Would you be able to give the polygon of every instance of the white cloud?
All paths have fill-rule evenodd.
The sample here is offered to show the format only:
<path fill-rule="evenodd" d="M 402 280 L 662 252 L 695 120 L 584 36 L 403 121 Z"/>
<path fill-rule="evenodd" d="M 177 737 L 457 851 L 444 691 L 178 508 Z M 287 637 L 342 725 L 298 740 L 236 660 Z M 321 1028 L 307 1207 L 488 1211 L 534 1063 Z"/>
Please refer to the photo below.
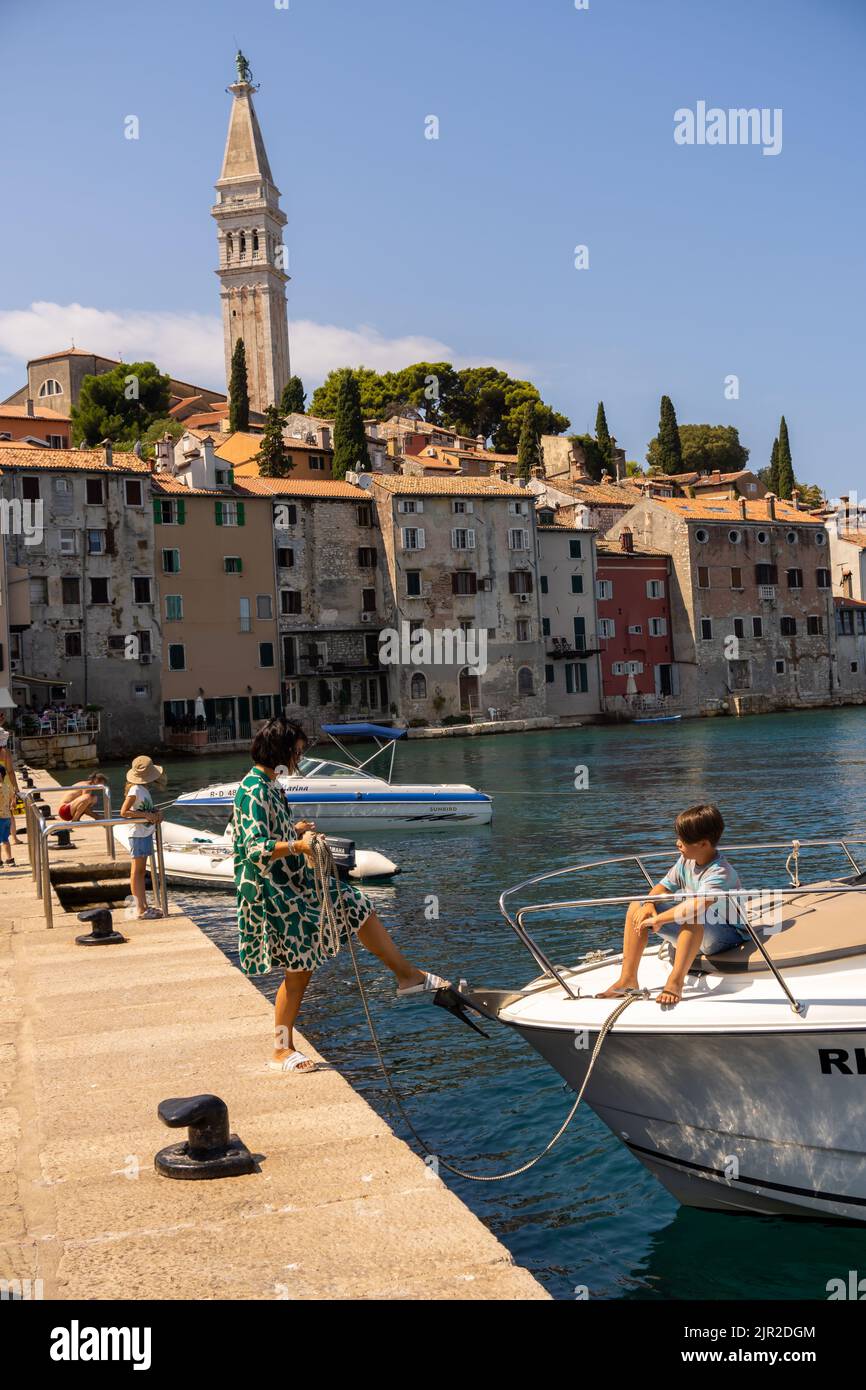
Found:
<path fill-rule="evenodd" d="M 112 311 L 76 304 L 61 305 L 49 302 L 35 302 L 27 309 L 0 311 L 0 370 L 10 378 L 10 392 L 26 379 L 26 361 L 72 345 L 111 358 L 152 360 L 177 379 L 219 390 L 224 388 L 222 323 L 216 315 L 162 311 Z M 446 344 L 420 334 L 389 338 L 369 326 L 350 328 L 301 320 L 290 323 L 292 364 L 310 390 L 337 366 L 362 364 L 383 372 L 423 360 L 450 361 L 458 366 L 490 364 L 520 376 L 527 374 L 527 366 L 489 357 L 467 357 Z"/>

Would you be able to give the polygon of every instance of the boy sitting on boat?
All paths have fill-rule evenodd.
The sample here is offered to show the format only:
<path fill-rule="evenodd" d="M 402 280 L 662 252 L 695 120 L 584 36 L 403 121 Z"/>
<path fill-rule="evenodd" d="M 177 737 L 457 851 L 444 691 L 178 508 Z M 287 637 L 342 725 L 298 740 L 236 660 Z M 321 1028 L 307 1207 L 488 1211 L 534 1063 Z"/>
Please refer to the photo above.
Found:
<path fill-rule="evenodd" d="M 621 997 L 638 988 L 638 968 L 651 930 L 676 945 L 671 974 L 656 1000 L 660 1005 L 673 1007 L 680 1001 L 687 973 L 700 949 L 708 955 L 731 949 L 749 936 L 744 927 L 738 925 L 737 900 L 724 896 L 743 887 L 737 873 L 717 849 L 725 826 L 717 806 L 709 804 L 688 807 L 675 820 L 679 858 L 661 881 L 653 887 L 648 900 L 630 903 L 625 922 L 622 966 L 619 979 L 598 997 Z M 650 899 L 661 894 L 698 894 L 680 899 L 659 910 Z"/>

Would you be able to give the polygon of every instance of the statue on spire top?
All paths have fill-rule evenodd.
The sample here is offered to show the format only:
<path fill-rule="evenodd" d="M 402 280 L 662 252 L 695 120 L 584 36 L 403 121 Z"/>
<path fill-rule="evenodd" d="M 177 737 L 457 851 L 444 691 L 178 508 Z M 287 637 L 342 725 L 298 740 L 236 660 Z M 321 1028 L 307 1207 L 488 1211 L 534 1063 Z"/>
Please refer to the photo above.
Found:
<path fill-rule="evenodd" d="M 236 55 L 237 80 L 241 83 L 252 83 L 252 72 L 248 61 L 239 49 Z"/>

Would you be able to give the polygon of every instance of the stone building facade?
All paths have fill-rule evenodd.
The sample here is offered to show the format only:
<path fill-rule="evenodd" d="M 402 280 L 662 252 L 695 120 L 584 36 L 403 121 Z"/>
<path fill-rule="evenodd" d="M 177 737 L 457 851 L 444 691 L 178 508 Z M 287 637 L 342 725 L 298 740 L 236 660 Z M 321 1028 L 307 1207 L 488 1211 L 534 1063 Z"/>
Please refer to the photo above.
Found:
<path fill-rule="evenodd" d="M 536 525 L 533 498 L 525 488 L 493 479 L 409 477 L 394 475 L 372 475 L 361 479 L 377 508 L 382 539 L 385 615 L 393 702 L 406 720 L 435 724 L 449 717 L 460 723 L 472 717 L 526 718 L 545 714 L 544 646 L 539 598 Z"/>
<path fill-rule="evenodd" d="M 538 524 L 538 559 L 542 633 L 545 649 L 545 692 L 547 713 L 565 718 L 597 715 L 601 708 L 601 688 L 595 588 L 596 560 L 596 535 L 594 531 L 571 526 Z"/>
<path fill-rule="evenodd" d="M 837 596 L 834 599 L 835 617 L 836 689 L 843 698 L 866 700 L 866 601 Z"/>
<path fill-rule="evenodd" d="M 637 543 L 670 553 L 672 564 L 671 620 L 684 712 L 703 713 L 724 706 L 742 713 L 828 702 L 834 690 L 833 612 L 827 531 L 821 520 L 769 495 L 758 501 L 736 500 L 659 499 L 640 502 L 610 531 L 613 537 L 630 528 Z"/>
<path fill-rule="evenodd" d="M 13 690 L 18 700 L 36 705 L 50 695 L 50 681 L 64 684 L 68 702 L 101 708 L 100 754 L 119 755 L 155 746 L 159 742 L 161 633 L 154 566 L 154 535 L 149 468 L 133 455 L 103 450 L 5 449 L 0 464 L 0 491 L 5 502 L 40 506 L 41 524 L 38 542 L 29 545 L 22 534 L 7 535 L 7 563 L 27 571 L 30 594 L 30 625 L 18 633 Z"/>

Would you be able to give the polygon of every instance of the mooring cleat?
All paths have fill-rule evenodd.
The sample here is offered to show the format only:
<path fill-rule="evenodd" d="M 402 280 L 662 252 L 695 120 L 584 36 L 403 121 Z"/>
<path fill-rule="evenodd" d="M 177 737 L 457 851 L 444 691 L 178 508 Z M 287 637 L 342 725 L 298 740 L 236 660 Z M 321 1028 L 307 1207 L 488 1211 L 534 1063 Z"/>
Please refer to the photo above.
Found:
<path fill-rule="evenodd" d="M 490 1037 L 468 1016 L 460 997 L 450 985 L 438 989 L 433 995 L 433 1003 L 443 1008 L 485 1038 Z M 461 986 L 466 982 L 461 981 Z"/>
<path fill-rule="evenodd" d="M 111 944 L 127 943 L 128 939 L 114 929 L 111 911 L 104 906 L 87 910 L 77 915 L 79 921 L 92 923 L 91 933 L 84 935 L 80 935 L 75 938 L 76 944 L 87 946 L 99 946 Z"/>
<path fill-rule="evenodd" d="M 187 1140 L 160 1150 L 154 1160 L 156 1171 L 170 1178 L 184 1180 L 201 1180 L 243 1175 L 258 1171 L 254 1156 L 240 1139 L 229 1131 L 228 1110 L 224 1100 L 212 1094 L 165 1099 L 158 1105 L 158 1117 L 169 1128 L 189 1127 Z"/>

